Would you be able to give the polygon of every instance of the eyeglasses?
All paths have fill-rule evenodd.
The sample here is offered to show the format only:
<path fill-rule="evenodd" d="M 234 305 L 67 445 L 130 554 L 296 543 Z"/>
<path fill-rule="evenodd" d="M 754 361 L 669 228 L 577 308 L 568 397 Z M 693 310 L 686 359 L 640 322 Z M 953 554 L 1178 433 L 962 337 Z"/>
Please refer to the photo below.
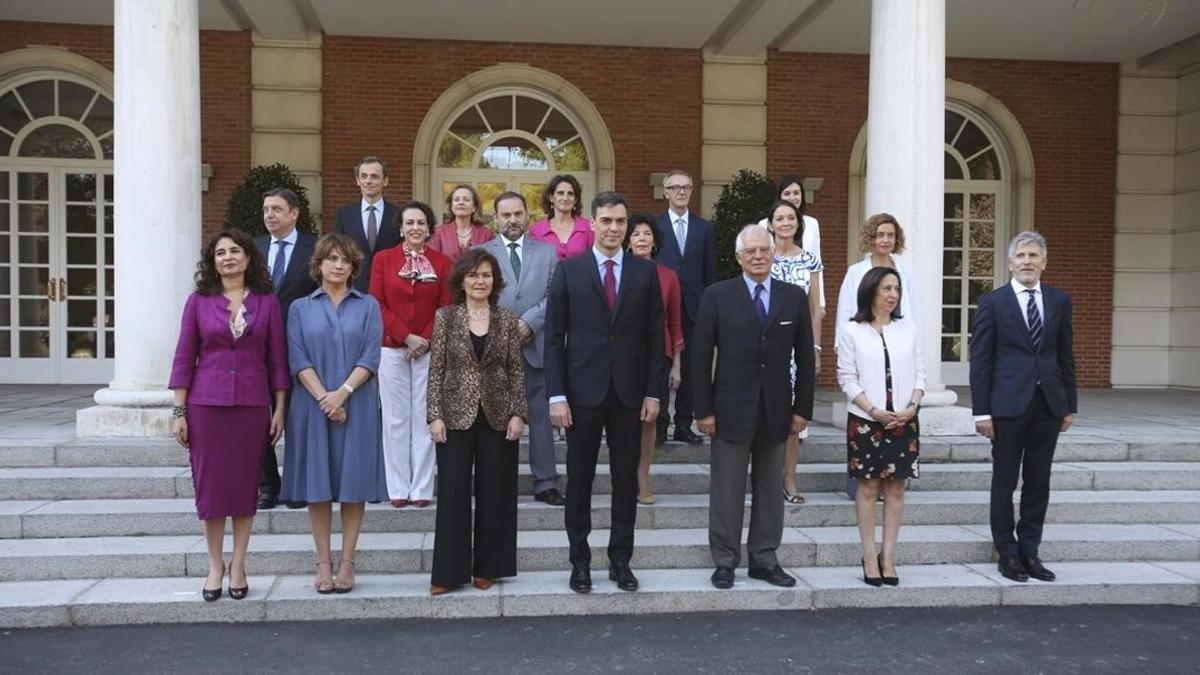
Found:
<path fill-rule="evenodd" d="M 666 186 L 665 190 L 669 192 L 690 192 L 694 189 L 692 185 L 672 185 L 670 186 Z"/>

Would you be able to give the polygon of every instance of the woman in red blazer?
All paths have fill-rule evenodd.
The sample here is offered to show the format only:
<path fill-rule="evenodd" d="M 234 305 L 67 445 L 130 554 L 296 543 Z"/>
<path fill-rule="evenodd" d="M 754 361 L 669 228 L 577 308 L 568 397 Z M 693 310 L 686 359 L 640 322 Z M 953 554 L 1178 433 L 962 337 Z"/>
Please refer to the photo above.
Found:
<path fill-rule="evenodd" d="M 208 240 L 195 273 L 195 291 L 187 298 L 168 387 L 174 390 L 173 433 L 177 442 L 188 449 L 198 517 L 203 520 L 209 558 L 208 573 L 202 595 L 207 602 L 221 597 L 224 572 L 223 543 L 227 516 L 233 520 L 233 554 L 230 566 L 229 595 L 240 600 L 248 593 L 245 570 L 245 557 L 257 502 L 257 486 L 264 442 L 276 443 L 284 430 L 285 393 L 290 387 L 282 316 L 265 264 L 252 239 L 241 231 L 221 231 Z"/>
<path fill-rule="evenodd" d="M 495 232 L 483 223 L 483 206 L 478 194 L 473 187 L 467 184 L 460 184 L 455 187 L 447 198 L 445 204 L 451 220 L 438 226 L 434 231 L 427 246 L 447 257 L 453 264 L 463 252 L 472 247 L 486 242 L 495 237 Z"/>
<path fill-rule="evenodd" d="M 681 356 L 684 345 L 681 317 L 681 289 L 676 273 L 664 265 L 656 265 L 663 300 L 665 329 L 665 355 L 669 363 L 667 388 L 672 391 L 678 389 L 681 379 Z M 658 252 L 661 234 L 656 226 L 654 216 L 642 213 L 631 215 L 626 236 L 625 247 L 632 255 L 649 260 Z M 647 505 L 655 503 L 649 479 L 649 472 L 656 440 L 657 420 L 651 420 L 642 424 L 641 454 L 638 470 L 638 502 Z"/>
<path fill-rule="evenodd" d="M 422 202 L 410 202 L 400 207 L 398 222 L 402 243 L 377 253 L 372 264 L 369 292 L 378 300 L 382 315 L 384 331 L 378 376 L 383 420 L 383 445 L 387 485 L 391 504 L 398 509 L 411 504 L 420 508 L 428 506 L 433 498 L 434 448 L 426 422 L 426 401 L 430 343 L 436 310 L 452 302 L 447 284 L 452 262 L 427 245 L 434 216 L 430 207 Z"/>

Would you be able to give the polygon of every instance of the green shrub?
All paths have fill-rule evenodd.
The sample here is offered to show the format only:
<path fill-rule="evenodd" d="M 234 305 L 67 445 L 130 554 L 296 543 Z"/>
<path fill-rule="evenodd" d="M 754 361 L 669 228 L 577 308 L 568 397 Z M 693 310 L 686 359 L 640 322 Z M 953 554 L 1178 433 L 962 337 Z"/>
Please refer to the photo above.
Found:
<path fill-rule="evenodd" d="M 305 187 L 300 183 L 295 173 L 286 165 L 277 163 L 267 166 L 255 166 L 248 171 L 232 194 L 228 202 L 224 221 L 226 227 L 244 231 L 254 236 L 266 234 L 262 216 L 263 193 L 274 188 L 288 188 L 296 193 L 300 202 L 300 215 L 297 226 L 300 231 L 320 236 L 320 228 L 311 215 Z"/>
<path fill-rule="evenodd" d="M 763 218 L 776 198 L 777 188 L 768 178 L 754 171 L 743 169 L 736 174 L 731 182 L 723 187 L 714 208 L 713 224 L 717 255 L 717 278 L 724 279 L 736 276 L 741 271 L 734 254 L 734 247 L 737 234 L 745 225 L 755 223 Z"/>

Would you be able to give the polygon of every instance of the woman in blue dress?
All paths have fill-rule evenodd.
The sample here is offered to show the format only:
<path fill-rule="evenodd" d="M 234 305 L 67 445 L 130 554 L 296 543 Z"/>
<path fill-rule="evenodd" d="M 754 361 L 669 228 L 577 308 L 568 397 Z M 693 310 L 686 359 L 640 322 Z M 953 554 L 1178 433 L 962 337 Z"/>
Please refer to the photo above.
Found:
<path fill-rule="evenodd" d="M 364 503 L 387 500 L 376 373 L 379 367 L 382 330 L 381 313 L 375 298 L 352 287 L 353 278 L 361 268 L 363 255 L 349 236 L 328 233 L 317 242 L 308 273 L 321 285 L 309 296 L 296 300 L 289 309 L 288 332 L 289 365 L 298 385 L 290 403 L 281 498 L 287 501 L 306 501 L 317 555 L 315 589 L 320 594 L 349 592 L 353 587 L 355 551 L 364 513 Z M 337 576 L 333 577 L 331 554 L 332 504 L 339 501 L 342 530 L 342 549 Z"/>
<path fill-rule="evenodd" d="M 804 289 L 808 297 L 813 333 L 815 373 L 820 373 L 820 343 L 823 312 L 820 302 L 822 295 L 821 284 L 823 265 L 819 256 L 802 248 L 805 225 L 799 208 L 789 200 L 781 199 L 774 203 L 769 214 L 769 228 L 774 236 L 775 255 L 770 274 L 773 279 L 796 285 Z M 783 498 L 788 504 L 803 504 L 805 498 L 800 494 L 796 481 L 796 471 L 800 443 L 808 435 L 805 429 L 798 435 L 789 435 L 782 472 L 784 481 Z M 795 365 L 793 361 L 791 376 L 793 383 L 796 376 Z"/>

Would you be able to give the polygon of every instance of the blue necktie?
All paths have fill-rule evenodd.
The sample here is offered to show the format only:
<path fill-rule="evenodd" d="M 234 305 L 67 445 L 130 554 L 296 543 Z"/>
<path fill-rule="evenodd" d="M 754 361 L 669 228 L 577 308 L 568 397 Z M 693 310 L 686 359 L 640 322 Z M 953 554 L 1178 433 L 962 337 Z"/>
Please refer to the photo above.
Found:
<path fill-rule="evenodd" d="M 277 248 L 272 269 L 272 281 L 275 291 L 278 292 L 283 281 L 286 264 L 286 248 L 289 242 L 281 240 L 276 242 Z"/>
<path fill-rule="evenodd" d="M 754 295 L 754 302 L 757 315 L 761 324 L 765 327 L 767 318 L 767 310 L 763 300 L 762 295 L 765 290 L 764 285 L 760 283 L 756 285 Z"/>

